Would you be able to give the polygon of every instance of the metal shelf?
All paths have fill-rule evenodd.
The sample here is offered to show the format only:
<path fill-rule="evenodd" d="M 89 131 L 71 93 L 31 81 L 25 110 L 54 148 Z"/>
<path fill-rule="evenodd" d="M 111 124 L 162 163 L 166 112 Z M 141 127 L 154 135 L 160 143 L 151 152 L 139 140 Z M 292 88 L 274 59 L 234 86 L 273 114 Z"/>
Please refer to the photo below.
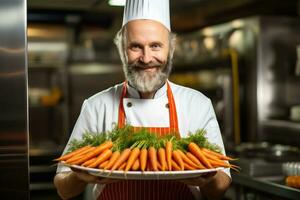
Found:
<path fill-rule="evenodd" d="M 279 128 L 291 129 L 300 131 L 300 122 L 287 120 L 273 119 L 267 119 L 269 120 L 264 120 L 262 121 L 262 125 L 267 126 L 269 126 Z"/>

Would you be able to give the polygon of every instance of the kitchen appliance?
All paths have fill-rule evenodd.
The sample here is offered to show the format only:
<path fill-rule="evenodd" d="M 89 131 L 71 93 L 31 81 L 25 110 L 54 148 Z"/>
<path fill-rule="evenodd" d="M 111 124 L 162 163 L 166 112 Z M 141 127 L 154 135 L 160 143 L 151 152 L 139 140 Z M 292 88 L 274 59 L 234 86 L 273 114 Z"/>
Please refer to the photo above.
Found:
<path fill-rule="evenodd" d="M 0 102 L 0 189 L 1 199 L 24 200 L 29 200 L 29 178 L 28 139 L 28 123 L 27 90 L 27 67 L 26 30 L 27 26 L 26 9 L 26 0 L 14 0 L 12 1 L 0 1 L 0 88 L 1 95 Z"/>

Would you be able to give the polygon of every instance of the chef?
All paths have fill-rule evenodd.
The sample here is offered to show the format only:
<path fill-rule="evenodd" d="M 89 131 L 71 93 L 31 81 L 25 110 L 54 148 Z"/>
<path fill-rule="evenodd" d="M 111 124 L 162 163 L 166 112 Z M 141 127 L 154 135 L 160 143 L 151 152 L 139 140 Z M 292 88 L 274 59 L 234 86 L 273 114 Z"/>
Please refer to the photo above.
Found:
<path fill-rule="evenodd" d="M 75 125 L 69 141 L 73 139 L 81 139 L 82 134 L 86 132 L 102 132 L 111 130 L 116 124 L 120 127 L 129 124 L 135 127 L 144 127 L 158 135 L 164 135 L 171 132 L 177 133 L 177 137 L 184 137 L 200 129 L 206 129 L 208 141 L 219 145 L 225 151 L 217 120 L 210 99 L 198 91 L 175 84 L 168 80 L 172 67 L 172 61 L 176 36 L 170 30 L 169 0 L 127 0 L 125 5 L 122 28 L 117 34 L 115 40 L 123 65 L 126 81 L 98 93 L 84 101 L 80 115 Z M 83 192 L 89 183 L 94 184 L 93 195 L 95 199 L 103 200 L 168 199 L 220 199 L 231 183 L 230 173 L 228 169 L 210 173 L 200 177 L 181 180 L 116 180 L 109 178 L 102 178 L 89 175 L 87 173 L 59 165 L 54 180 L 58 193 L 64 200 L 78 195 Z"/>

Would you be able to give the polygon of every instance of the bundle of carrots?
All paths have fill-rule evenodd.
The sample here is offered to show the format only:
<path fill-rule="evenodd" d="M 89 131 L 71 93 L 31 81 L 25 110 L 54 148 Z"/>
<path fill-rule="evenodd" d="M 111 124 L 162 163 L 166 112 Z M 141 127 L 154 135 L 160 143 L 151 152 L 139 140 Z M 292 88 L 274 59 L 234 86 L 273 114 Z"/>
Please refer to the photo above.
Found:
<path fill-rule="evenodd" d="M 220 167 L 231 168 L 239 171 L 239 167 L 228 162 L 234 159 L 220 153 L 217 146 L 209 143 L 205 137 L 205 131 L 200 131 L 191 135 L 187 138 L 178 139 L 171 135 L 159 138 L 155 135 L 143 130 L 134 133 L 129 125 L 122 129 L 116 128 L 110 133 L 91 135 L 93 134 L 85 134 L 82 141 L 74 141 L 71 143 L 70 152 L 56 159 L 56 161 L 62 161 L 67 164 L 72 165 L 79 165 L 91 168 L 98 168 L 108 170 L 124 170 L 124 172 L 131 171 L 171 171 L 192 170 L 207 169 Z M 93 140 L 94 144 L 90 144 Z"/>

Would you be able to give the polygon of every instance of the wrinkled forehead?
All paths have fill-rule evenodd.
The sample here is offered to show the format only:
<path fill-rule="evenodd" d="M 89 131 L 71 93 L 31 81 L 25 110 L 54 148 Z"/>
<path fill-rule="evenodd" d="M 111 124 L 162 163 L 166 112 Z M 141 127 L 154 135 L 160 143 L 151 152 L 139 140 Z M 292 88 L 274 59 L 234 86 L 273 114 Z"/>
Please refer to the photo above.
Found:
<path fill-rule="evenodd" d="M 163 25 L 157 21 L 144 19 L 140 19 L 138 20 L 134 20 L 127 23 L 124 27 L 124 34 L 126 35 L 127 41 L 128 42 L 136 41 L 144 42 L 157 41 L 164 42 L 162 43 L 168 42 L 170 33 L 168 29 Z"/>

